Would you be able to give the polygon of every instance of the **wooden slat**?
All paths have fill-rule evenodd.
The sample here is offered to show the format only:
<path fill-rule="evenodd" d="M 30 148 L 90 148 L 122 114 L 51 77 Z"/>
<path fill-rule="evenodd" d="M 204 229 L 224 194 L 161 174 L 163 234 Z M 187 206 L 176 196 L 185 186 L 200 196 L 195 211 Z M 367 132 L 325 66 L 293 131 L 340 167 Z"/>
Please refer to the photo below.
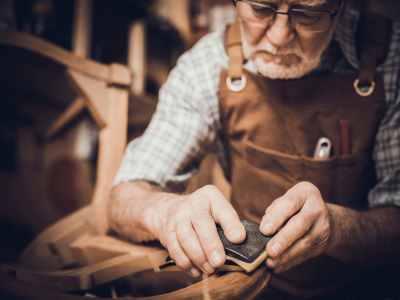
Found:
<path fill-rule="evenodd" d="M 109 66 L 98 63 L 88 59 L 81 58 L 57 46 L 42 39 L 29 34 L 19 32 L 7 31 L 0 31 L 0 48 L 5 46 L 21 48 L 35 53 L 40 56 L 42 56 L 73 70 L 78 71 L 89 76 L 103 81 L 110 84 L 117 84 L 126 86 L 130 86 L 131 82 L 131 75 L 128 69 L 121 65 L 118 73 L 113 73 L 113 76 L 110 76 L 110 71 Z"/>
<path fill-rule="evenodd" d="M 66 127 L 69 122 L 70 122 L 78 115 L 83 111 L 86 105 L 85 100 L 82 98 L 78 98 L 73 101 L 59 117 L 52 123 L 47 131 L 46 136 L 46 138 L 52 138 L 64 128 Z"/>
<path fill-rule="evenodd" d="M 163 17 L 170 21 L 183 37 L 187 45 L 191 44 L 192 35 L 190 15 L 190 0 L 158 0 L 157 3 L 157 9 L 159 14 Z"/>
<path fill-rule="evenodd" d="M 55 269 L 64 267 L 63 263 L 60 259 L 59 253 L 62 248 L 66 246 L 68 240 L 70 243 L 76 239 L 85 234 L 94 232 L 93 228 L 90 228 L 89 224 L 87 221 L 91 217 L 93 210 L 91 206 L 87 206 L 51 226 L 41 233 L 24 251 L 20 257 L 19 261 L 24 267 L 35 269 Z M 53 250 L 58 249 L 58 253 Z M 68 245 L 67 249 L 70 249 Z"/>
<path fill-rule="evenodd" d="M 96 183 L 93 201 L 95 212 L 95 216 L 93 220 L 96 224 L 99 234 L 104 234 L 108 231 L 107 208 L 108 199 L 112 187 L 112 183 L 121 162 L 127 141 L 128 97 L 128 91 L 115 87 L 110 87 L 107 94 L 108 102 L 107 126 L 101 130 L 99 140 L 99 147 L 97 171 Z"/>
<path fill-rule="evenodd" d="M 108 88 L 106 84 L 102 81 L 86 76 L 79 72 L 70 70 L 67 72 L 75 86 L 82 96 L 89 111 L 96 124 L 99 128 L 103 128 L 107 125 L 108 113 L 109 107 L 111 103 L 108 100 Z"/>
<path fill-rule="evenodd" d="M 207 288 L 211 299 L 216 300 L 228 299 L 231 300 L 247 300 L 254 299 L 268 284 L 272 276 L 267 273 L 265 268 L 257 270 L 252 276 L 242 273 L 234 272 L 220 277 L 214 276 L 207 278 Z M 74 295 L 62 293 L 53 289 L 49 289 L 42 287 L 45 282 L 37 283 L 29 283 L 18 280 L 9 273 L 0 272 L 0 290 L 4 292 L 8 295 L 13 295 L 18 299 L 41 300 L 46 299 L 69 300 L 83 300 L 87 298 L 83 296 Z M 204 282 L 200 281 L 185 288 L 165 294 L 147 297 L 124 297 L 125 300 L 168 300 L 172 299 L 181 300 L 203 300 Z M 99 300 L 110 300 L 110 298 L 99 298 L 95 297 L 90 299 Z"/>
<path fill-rule="evenodd" d="M 92 22 L 92 14 L 93 4 L 92 0 L 75 0 L 74 18 L 73 35 L 72 44 L 73 42 L 73 53 L 78 56 L 84 58 L 90 58 L 91 46 Z"/>
<path fill-rule="evenodd" d="M 128 65 L 133 75 L 131 90 L 134 95 L 143 95 L 145 91 L 146 71 L 146 34 L 145 25 L 143 21 L 139 21 L 132 24 L 129 31 L 128 50 Z"/>

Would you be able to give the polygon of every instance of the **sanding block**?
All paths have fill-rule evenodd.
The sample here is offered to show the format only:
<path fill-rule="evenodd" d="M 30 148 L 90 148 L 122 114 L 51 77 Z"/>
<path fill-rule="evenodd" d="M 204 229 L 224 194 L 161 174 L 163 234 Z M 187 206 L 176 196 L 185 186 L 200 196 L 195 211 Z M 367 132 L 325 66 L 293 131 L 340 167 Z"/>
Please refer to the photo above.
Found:
<path fill-rule="evenodd" d="M 227 261 L 229 261 L 237 265 L 247 272 L 251 272 L 257 268 L 261 264 L 266 260 L 267 256 L 266 250 L 266 246 L 268 242 L 271 238 L 264 235 L 259 231 L 259 225 L 255 223 L 246 220 L 242 220 L 242 224 L 244 225 L 246 232 L 246 237 L 245 241 L 239 244 L 234 244 L 229 241 L 225 236 L 221 227 L 217 226 L 218 233 L 224 246 Z"/>
<path fill-rule="evenodd" d="M 226 259 L 225 264 L 218 270 L 227 271 L 243 271 L 250 273 L 259 267 L 267 259 L 266 246 L 271 237 L 264 236 L 259 230 L 259 225 L 255 223 L 245 220 L 241 220 L 242 223 L 246 231 L 246 238 L 242 243 L 238 244 L 231 243 L 225 236 L 221 227 L 217 224 L 217 231 L 225 249 Z M 159 268 L 163 269 L 174 264 L 174 262 L 169 256 L 165 263 Z"/>

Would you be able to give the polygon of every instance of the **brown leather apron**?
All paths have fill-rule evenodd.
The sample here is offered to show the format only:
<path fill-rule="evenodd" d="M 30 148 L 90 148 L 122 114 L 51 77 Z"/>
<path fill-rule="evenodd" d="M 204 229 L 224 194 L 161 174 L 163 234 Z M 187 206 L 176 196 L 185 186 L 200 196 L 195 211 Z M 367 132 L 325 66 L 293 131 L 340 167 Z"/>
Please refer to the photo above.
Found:
<path fill-rule="evenodd" d="M 219 91 L 220 112 L 230 165 L 230 179 L 232 186 L 232 203 L 242 217 L 259 223 L 265 211 L 273 200 L 281 196 L 296 183 L 303 181 L 311 182 L 319 188 L 325 201 L 357 209 L 364 209 L 367 204 L 367 193 L 375 183 L 372 153 L 375 137 L 384 108 L 385 93 L 382 80 L 375 75 L 376 60 L 361 59 L 361 72 L 354 74 L 337 74 L 329 72 L 308 75 L 300 79 L 292 80 L 271 80 L 244 70 L 239 24 L 237 22 L 226 31 L 225 45 L 230 61 L 229 69 L 221 72 Z M 272 283 L 291 294 L 300 295 L 312 295 L 335 288 L 356 274 L 353 269 L 329 257 L 318 257 L 274 279 Z M 313 158 L 314 149 L 320 137 L 327 137 L 332 141 L 333 153 L 329 159 L 320 162 Z M 339 150 L 341 141 L 339 123 L 344 119 L 350 124 L 351 134 L 351 153 L 340 155 Z M 358 78 L 360 82 L 375 81 L 375 89 L 359 89 L 357 94 L 354 82 Z M 238 79 L 238 84 L 229 86 L 230 79 Z M 380 51 L 366 51 L 370 57 Z"/>

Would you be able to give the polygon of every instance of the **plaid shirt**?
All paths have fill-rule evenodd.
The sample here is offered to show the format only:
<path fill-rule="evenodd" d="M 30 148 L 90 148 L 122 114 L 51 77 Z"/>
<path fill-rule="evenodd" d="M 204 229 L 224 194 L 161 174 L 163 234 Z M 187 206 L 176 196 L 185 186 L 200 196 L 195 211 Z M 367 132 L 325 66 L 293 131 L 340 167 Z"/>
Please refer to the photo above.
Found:
<path fill-rule="evenodd" d="M 171 72 L 167 81 L 160 90 L 158 107 L 144 135 L 128 144 L 122 164 L 114 182 L 115 185 L 122 182 L 136 180 L 147 180 L 164 187 L 169 184 L 188 180 L 195 170 L 191 169 L 194 160 L 200 160 L 208 150 L 216 148 L 221 128 L 217 93 L 219 84 L 219 76 L 222 69 L 228 67 L 228 58 L 225 52 L 223 42 L 224 32 L 215 32 L 206 36 L 180 58 L 176 66 Z M 400 77 L 400 22 L 395 22 L 392 35 L 390 50 L 386 60 L 378 69 L 384 80 L 388 108 L 377 134 L 373 155 L 378 181 L 377 185 L 370 191 L 368 200 L 371 207 L 383 205 L 400 205 Z M 358 63 L 354 38 L 359 18 L 359 12 L 350 8 L 345 11 L 336 28 L 335 40 L 342 50 L 343 55 L 331 70 L 335 72 L 358 69 Z M 323 60 L 321 67 L 328 66 L 329 62 Z M 251 65 L 245 65 L 247 69 L 251 70 Z"/>

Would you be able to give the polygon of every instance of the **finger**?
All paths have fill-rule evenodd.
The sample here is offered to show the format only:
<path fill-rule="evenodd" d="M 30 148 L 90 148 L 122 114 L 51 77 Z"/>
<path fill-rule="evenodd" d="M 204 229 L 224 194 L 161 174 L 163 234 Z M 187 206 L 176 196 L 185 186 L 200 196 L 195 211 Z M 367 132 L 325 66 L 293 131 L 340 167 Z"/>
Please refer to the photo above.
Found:
<path fill-rule="evenodd" d="M 201 275 L 197 268 L 193 267 L 193 266 L 190 260 L 186 255 L 180 246 L 176 236 L 176 232 L 172 231 L 168 233 L 167 232 L 166 247 L 168 250 L 170 257 L 174 260 L 176 265 L 183 270 L 188 271 L 190 272 L 193 277 L 197 277 Z"/>
<path fill-rule="evenodd" d="M 286 271 L 302 263 L 311 257 L 310 251 L 307 251 L 308 247 L 307 244 L 309 243 L 306 238 L 305 238 L 296 242 L 288 252 L 286 253 L 277 261 L 271 262 L 274 266 L 274 271 L 277 273 L 281 273 Z"/>
<path fill-rule="evenodd" d="M 277 262 L 275 268 L 275 272 L 278 273 L 284 272 L 304 262 L 310 258 L 319 255 L 322 251 L 321 244 L 325 241 L 320 235 L 319 225 L 315 224 L 311 229 L 309 233 L 294 243 L 291 248 L 287 251 L 279 258 L 279 262 Z"/>
<path fill-rule="evenodd" d="M 239 243 L 243 242 L 246 237 L 246 233 L 245 229 L 243 225 L 240 221 L 239 217 L 237 213 L 233 207 L 229 202 L 217 188 L 213 186 L 207 186 L 205 190 L 206 196 L 211 200 L 210 202 L 211 206 L 210 207 L 211 213 L 215 221 L 220 224 L 223 230 L 225 235 L 230 242 L 235 243 Z"/>
<path fill-rule="evenodd" d="M 272 204 L 267 208 L 265 214 L 262 219 L 260 226 L 260 231 L 265 235 L 269 236 L 274 234 L 285 224 L 287 220 L 295 214 L 301 209 L 305 202 L 305 198 L 302 192 L 297 192 L 297 188 L 295 186 L 284 194 L 283 196 L 274 200 Z"/>
<path fill-rule="evenodd" d="M 192 219 L 192 224 L 195 231 L 200 241 L 202 248 L 206 255 L 207 259 L 211 264 L 212 266 L 216 268 L 223 265 L 225 260 L 225 254 L 223 246 L 216 229 L 215 221 L 212 218 L 207 212 L 199 213 L 196 218 Z"/>
<path fill-rule="evenodd" d="M 288 222 L 283 226 L 267 244 L 267 252 L 268 256 L 272 258 L 276 258 L 280 256 L 291 247 L 294 243 L 305 235 L 310 229 L 316 220 L 315 216 L 302 210 L 299 213 L 290 218 Z"/>
<path fill-rule="evenodd" d="M 214 272 L 214 268 L 207 262 L 206 257 L 199 241 L 197 235 L 194 230 L 190 221 L 180 224 L 177 228 L 177 238 L 180 245 L 187 256 L 194 265 L 206 273 L 210 274 Z"/>

